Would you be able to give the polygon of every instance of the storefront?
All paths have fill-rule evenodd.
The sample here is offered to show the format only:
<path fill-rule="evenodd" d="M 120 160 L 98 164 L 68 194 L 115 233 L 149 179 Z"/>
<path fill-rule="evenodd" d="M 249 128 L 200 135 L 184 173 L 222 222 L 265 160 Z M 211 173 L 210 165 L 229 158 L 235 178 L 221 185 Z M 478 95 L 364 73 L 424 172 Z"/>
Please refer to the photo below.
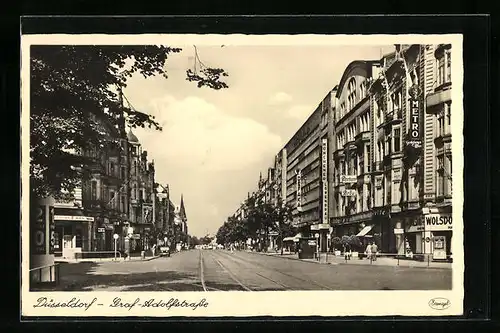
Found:
<path fill-rule="evenodd" d="M 429 250 L 433 260 L 445 260 L 450 259 L 453 253 L 452 242 L 453 231 L 452 216 L 451 211 L 443 211 L 433 212 L 424 216 L 425 222 L 426 240 L 430 243 Z"/>
<path fill-rule="evenodd" d="M 56 208 L 54 219 L 55 223 L 54 244 L 54 251 L 55 255 L 65 258 L 75 258 L 76 253 L 86 252 L 91 250 L 92 226 L 94 221 L 94 217 L 83 216 L 81 211 L 77 211 L 71 212 L 76 215 L 61 215 Z"/>
<path fill-rule="evenodd" d="M 452 254 L 452 218 L 451 207 L 441 208 L 432 207 L 426 208 L 394 214 L 391 218 L 390 222 L 393 233 L 396 254 L 410 258 L 415 258 L 415 255 L 430 255 L 433 260 L 446 260 L 450 258 Z"/>
<path fill-rule="evenodd" d="M 95 251 L 114 251 L 114 239 L 113 237 L 115 229 L 113 224 L 109 223 L 109 218 L 103 218 L 101 222 L 96 229 L 95 238 L 96 238 L 95 247 Z"/>
<path fill-rule="evenodd" d="M 327 224 L 315 224 L 310 226 L 310 236 L 313 237 L 318 236 L 318 238 L 319 244 L 318 242 L 320 252 L 326 252 L 328 248 L 328 238 L 327 236 L 330 232 L 330 225 L 326 223 Z"/>

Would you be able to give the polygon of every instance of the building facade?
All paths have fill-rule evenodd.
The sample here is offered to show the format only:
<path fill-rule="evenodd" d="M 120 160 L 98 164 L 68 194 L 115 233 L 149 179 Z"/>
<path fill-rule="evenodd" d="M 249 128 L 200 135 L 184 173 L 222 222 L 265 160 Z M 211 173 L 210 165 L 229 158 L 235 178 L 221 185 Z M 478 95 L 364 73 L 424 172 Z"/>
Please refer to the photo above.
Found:
<path fill-rule="evenodd" d="M 447 259 L 452 254 L 451 247 L 452 228 L 451 223 L 451 105 L 451 51 L 449 45 L 396 45 L 396 51 L 383 57 L 380 61 L 354 62 L 346 69 L 337 94 L 334 136 L 336 145 L 333 155 L 334 192 L 333 202 L 335 216 L 331 219 L 335 236 L 356 235 L 365 243 L 374 241 L 383 252 L 409 257 L 420 255 L 431 255 L 435 259 Z"/>
<path fill-rule="evenodd" d="M 298 228 L 299 232 L 306 237 L 310 236 L 311 230 L 311 225 L 316 225 L 320 223 L 321 195 L 321 147 L 320 142 L 321 132 L 322 108 L 320 104 L 306 121 L 304 125 L 297 131 L 285 147 L 287 154 L 287 169 L 286 167 L 287 179 L 286 204 L 294 208 L 292 213 L 293 217 L 293 225 Z"/>
<path fill-rule="evenodd" d="M 293 223 L 303 237 L 318 237 L 321 252 L 331 248 L 328 239 L 345 236 L 357 236 L 363 247 L 372 242 L 376 243 L 382 252 L 409 257 L 430 255 L 437 260 L 451 258 L 452 222 L 451 82 L 451 44 L 415 45 L 395 45 L 395 51 L 378 59 L 367 61 L 354 61 L 347 66 L 338 85 L 327 94 L 307 120 L 275 157 L 273 166 L 265 179 L 260 177 L 257 196 L 276 203 L 281 198 L 293 209 Z"/>
<path fill-rule="evenodd" d="M 367 232 L 366 226 L 371 223 L 372 215 L 371 186 L 372 188 L 371 173 L 371 101 L 368 89 L 373 77 L 377 74 L 379 67 L 379 61 L 355 61 L 347 66 L 339 83 L 335 96 L 335 106 L 332 119 L 332 145 L 330 162 L 332 166 L 332 211 L 333 215 L 330 220 L 333 228 L 333 236 L 356 235 Z M 381 232 L 374 229 L 376 234 Z"/>
<path fill-rule="evenodd" d="M 55 223 L 54 238 L 54 251 L 56 256 L 73 257 L 79 253 L 83 256 L 86 252 L 105 251 L 114 251 L 113 235 L 127 219 L 128 211 L 127 181 L 128 173 L 128 167 L 127 142 L 125 134 L 123 119 L 107 119 L 112 116 L 106 113 L 98 118 L 92 114 L 90 119 L 105 135 L 99 147 L 95 146 L 85 151 L 78 152 L 88 158 L 89 163 L 85 167 L 88 178 L 83 179 L 80 187 L 76 188 L 71 195 L 72 199 L 65 202 L 57 202 L 54 207 L 54 219 Z"/>

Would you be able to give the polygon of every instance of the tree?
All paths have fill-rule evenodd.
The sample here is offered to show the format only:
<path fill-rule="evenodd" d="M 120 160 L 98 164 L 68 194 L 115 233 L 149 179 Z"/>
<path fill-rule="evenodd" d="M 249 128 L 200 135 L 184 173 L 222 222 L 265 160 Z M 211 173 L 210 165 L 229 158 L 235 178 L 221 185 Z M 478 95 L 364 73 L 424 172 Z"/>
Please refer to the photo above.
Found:
<path fill-rule="evenodd" d="M 210 235 L 207 235 L 201 238 L 200 239 L 200 244 L 205 245 L 206 245 L 210 244 L 213 240 L 215 238 L 208 236 Z"/>
<path fill-rule="evenodd" d="M 162 130 L 159 124 L 150 114 L 131 108 L 124 108 L 121 99 L 121 93 L 127 85 L 127 79 L 138 73 L 146 78 L 156 75 L 168 78 L 164 67 L 169 55 L 181 52 L 180 48 L 165 46 L 144 45 L 116 46 L 82 45 L 69 46 L 46 45 L 42 46 L 31 46 L 30 53 L 30 185 L 33 194 L 39 197 L 53 196 L 57 198 L 61 197 L 62 190 L 70 191 L 80 184 L 81 180 L 87 176 L 85 165 L 89 162 L 81 153 L 91 148 L 116 143 L 98 124 L 104 120 L 117 128 L 126 121 L 132 127 L 147 127 Z M 203 66 L 200 71 L 188 69 L 186 79 L 197 83 L 198 87 L 207 87 L 217 90 L 229 87 L 220 79 L 229 75 L 222 69 Z"/>
<path fill-rule="evenodd" d="M 280 237 L 280 242 L 281 254 L 283 254 L 283 246 L 282 242 L 284 237 L 295 236 L 296 228 L 292 226 L 291 222 L 292 220 L 292 216 L 293 208 L 288 205 L 284 202 L 282 198 L 278 198 L 276 205 L 272 208 L 274 208 L 272 218 L 275 223 L 274 226 Z"/>
<path fill-rule="evenodd" d="M 195 236 L 188 235 L 189 239 L 189 244 L 193 247 L 197 245 L 200 245 L 201 243 L 199 239 Z"/>
<path fill-rule="evenodd" d="M 334 237 L 333 236 L 332 242 L 333 248 L 336 250 L 338 246 L 342 245 L 342 241 L 341 241 L 340 237 L 336 237 L 338 236 Z"/>

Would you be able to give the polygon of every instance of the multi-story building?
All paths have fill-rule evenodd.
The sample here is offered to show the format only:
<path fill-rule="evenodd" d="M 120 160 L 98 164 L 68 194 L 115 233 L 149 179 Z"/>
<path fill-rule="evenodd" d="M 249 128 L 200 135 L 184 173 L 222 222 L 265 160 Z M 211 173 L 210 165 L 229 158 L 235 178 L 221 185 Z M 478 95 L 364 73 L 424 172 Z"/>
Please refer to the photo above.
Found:
<path fill-rule="evenodd" d="M 343 74 L 336 90 L 332 121 L 331 140 L 332 145 L 330 162 L 332 166 L 332 191 L 331 196 L 332 210 L 331 222 L 334 236 L 353 235 L 366 235 L 368 228 L 364 228 L 371 222 L 372 214 L 371 189 L 372 185 L 371 176 L 371 118 L 371 101 L 368 89 L 372 78 L 378 75 L 379 61 L 354 61 L 348 65 Z"/>
<path fill-rule="evenodd" d="M 275 156 L 274 167 L 275 170 L 273 184 L 274 194 L 273 198 L 276 205 L 280 201 L 285 202 L 286 198 L 287 168 L 287 153 L 286 148 L 282 148 L 279 153 Z"/>
<path fill-rule="evenodd" d="M 451 252 L 451 132 L 450 99 L 451 78 L 448 61 L 451 54 L 449 45 L 396 45 L 396 51 L 383 57 L 380 61 L 353 62 L 345 71 L 337 93 L 335 128 L 334 133 L 336 147 L 333 152 L 334 196 L 333 200 L 335 215 L 332 219 L 335 235 L 356 235 L 365 241 L 374 241 L 383 252 L 409 256 L 417 254 L 432 254 L 435 259 L 446 258 Z M 436 255 L 435 247 L 444 249 Z"/>
<path fill-rule="evenodd" d="M 450 44 L 441 44 L 439 45 L 428 45 L 421 50 L 424 56 L 423 69 L 423 80 L 426 111 L 425 109 L 423 181 L 424 202 L 423 217 L 425 221 L 425 230 L 420 240 L 427 246 L 424 253 L 430 253 L 441 258 L 445 255 L 452 255 L 453 251 L 451 246 L 452 232 L 452 163 L 451 139 L 452 81 L 451 61 L 452 49 Z M 426 240 L 433 239 L 432 243 Z"/>
<path fill-rule="evenodd" d="M 320 223 L 321 167 L 321 146 L 319 142 L 322 129 L 320 128 L 323 110 L 320 104 L 311 115 L 285 146 L 287 154 L 286 184 L 287 188 L 286 204 L 294 208 L 292 213 L 293 217 L 293 224 L 303 236 L 309 236 L 311 231 L 311 225 L 316 225 Z"/>
<path fill-rule="evenodd" d="M 411 256 L 418 254 L 432 254 L 434 259 L 445 259 L 451 255 L 452 223 L 451 82 L 451 44 L 434 45 L 396 45 L 395 51 L 377 60 L 353 62 L 347 66 L 338 85 L 327 94 L 316 109 L 275 158 L 274 165 L 266 180 L 260 177 L 256 198 L 270 199 L 276 203 L 280 197 L 293 209 L 293 223 L 305 238 L 319 233 L 321 251 L 328 249 L 327 236 L 357 236 L 363 243 L 376 242 L 382 252 Z"/>
<path fill-rule="evenodd" d="M 175 207 L 171 200 L 170 201 L 169 185 L 164 185 L 158 184 L 155 191 L 156 195 L 155 209 L 156 223 L 155 225 L 157 238 L 157 243 L 161 245 L 165 244 L 165 237 L 168 241 L 172 242 L 174 231 L 174 227 Z"/>
<path fill-rule="evenodd" d="M 147 151 L 142 150 L 142 146 L 137 138 L 130 129 L 127 136 L 130 146 L 130 176 L 129 180 L 130 192 L 129 226 L 124 237 L 130 241 L 128 246 L 131 252 L 149 249 L 151 232 L 154 227 L 155 223 L 154 205 L 155 201 L 154 184 L 155 184 L 154 177 L 155 173 L 154 162 L 148 162 L 147 157 Z"/>

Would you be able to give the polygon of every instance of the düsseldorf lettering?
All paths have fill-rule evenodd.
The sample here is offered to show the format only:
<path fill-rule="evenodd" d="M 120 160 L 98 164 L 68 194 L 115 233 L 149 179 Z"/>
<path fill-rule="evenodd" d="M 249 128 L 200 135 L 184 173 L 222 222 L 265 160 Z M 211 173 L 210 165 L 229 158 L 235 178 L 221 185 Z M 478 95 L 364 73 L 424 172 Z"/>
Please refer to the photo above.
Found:
<path fill-rule="evenodd" d="M 35 308 L 53 308 L 79 309 L 86 311 L 93 307 L 101 307 L 106 306 L 110 308 L 121 308 L 129 311 L 134 308 L 163 308 L 167 310 L 174 308 L 184 308 L 194 310 L 201 308 L 207 308 L 209 304 L 205 298 L 196 301 L 190 300 L 186 300 L 175 298 L 171 298 L 167 300 L 151 298 L 144 301 L 138 298 L 127 300 L 117 297 L 107 304 L 101 302 L 95 297 L 87 301 L 73 296 L 71 299 L 62 300 L 46 297 L 39 297 L 33 306 Z"/>

